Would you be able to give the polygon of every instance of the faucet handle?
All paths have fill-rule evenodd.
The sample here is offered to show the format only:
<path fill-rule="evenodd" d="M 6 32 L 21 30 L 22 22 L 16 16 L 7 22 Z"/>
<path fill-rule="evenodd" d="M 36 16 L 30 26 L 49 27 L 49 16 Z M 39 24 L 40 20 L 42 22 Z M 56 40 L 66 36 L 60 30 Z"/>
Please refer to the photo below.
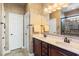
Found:
<path fill-rule="evenodd" d="M 67 37 L 65 37 L 64 42 L 69 43 L 71 42 L 69 41 L 71 40 L 67 39 Z"/>
<path fill-rule="evenodd" d="M 67 43 L 70 43 L 70 40 L 67 40 Z"/>
<path fill-rule="evenodd" d="M 65 37 L 64 40 L 64 42 L 67 42 L 67 37 Z"/>

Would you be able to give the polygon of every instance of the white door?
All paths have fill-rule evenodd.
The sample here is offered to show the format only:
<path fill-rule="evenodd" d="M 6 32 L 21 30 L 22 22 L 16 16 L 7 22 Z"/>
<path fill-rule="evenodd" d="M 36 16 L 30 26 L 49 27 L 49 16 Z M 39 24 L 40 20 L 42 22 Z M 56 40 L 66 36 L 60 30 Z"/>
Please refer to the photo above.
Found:
<path fill-rule="evenodd" d="M 21 48 L 23 44 L 23 15 L 18 14 L 14 13 L 9 13 L 9 50 L 13 50 L 19 48 Z"/>
<path fill-rule="evenodd" d="M 24 16 L 24 48 L 28 48 L 26 49 L 29 50 L 29 12 L 27 12 Z"/>

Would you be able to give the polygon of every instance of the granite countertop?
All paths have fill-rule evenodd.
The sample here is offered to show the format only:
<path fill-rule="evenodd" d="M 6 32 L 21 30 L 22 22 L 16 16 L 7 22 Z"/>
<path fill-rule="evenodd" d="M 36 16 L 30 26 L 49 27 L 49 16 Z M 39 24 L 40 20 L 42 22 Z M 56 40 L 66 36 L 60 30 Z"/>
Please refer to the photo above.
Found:
<path fill-rule="evenodd" d="M 73 38 L 72 41 L 69 43 L 65 43 L 64 40 L 64 36 L 57 36 L 51 35 L 47 35 L 47 37 L 43 37 L 43 35 L 41 34 L 33 34 L 33 36 L 31 36 L 40 40 L 48 43 L 52 45 L 55 45 L 56 46 L 64 49 L 70 51 L 74 53 L 79 54 L 79 43 L 77 39 L 77 41 L 73 41 Z M 79 38 L 78 37 L 78 39 L 79 39 Z"/>

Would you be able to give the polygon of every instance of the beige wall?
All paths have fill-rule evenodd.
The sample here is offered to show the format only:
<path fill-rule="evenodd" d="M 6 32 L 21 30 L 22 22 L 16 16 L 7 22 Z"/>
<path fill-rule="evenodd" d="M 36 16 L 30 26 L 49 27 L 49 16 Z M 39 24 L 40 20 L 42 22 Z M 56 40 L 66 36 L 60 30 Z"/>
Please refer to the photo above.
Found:
<path fill-rule="evenodd" d="M 32 22 L 30 22 L 33 26 L 34 24 L 34 28 L 36 32 L 41 32 L 41 28 L 40 25 L 44 25 L 45 26 L 45 30 L 48 31 L 49 31 L 48 24 L 48 20 L 47 19 L 48 15 L 44 15 L 43 12 L 44 11 L 43 8 L 43 4 L 40 3 L 36 4 L 35 4 L 31 3 L 33 4 L 28 4 L 28 8 L 29 7 L 27 10 L 29 9 L 30 11 L 30 21 Z"/>
<path fill-rule="evenodd" d="M 57 11 L 56 11 L 51 14 L 52 16 L 52 17 L 56 19 L 56 23 L 57 27 L 56 26 L 57 32 L 57 34 L 61 34 L 61 18 L 60 20 L 61 15 L 61 11 L 59 10 Z"/>
<path fill-rule="evenodd" d="M 41 14 L 42 12 L 42 4 L 40 3 L 29 3 L 28 5 L 28 9 L 32 12 L 34 12 L 38 14 Z"/>
<path fill-rule="evenodd" d="M 5 11 L 5 16 L 6 28 L 5 39 L 6 37 L 5 44 L 5 50 L 8 50 L 9 48 L 9 34 L 8 36 L 9 28 L 9 23 L 7 22 L 9 22 L 8 18 L 8 14 L 9 12 L 21 14 L 23 15 L 25 12 L 25 10 L 24 5 L 16 4 L 6 4 L 4 5 Z"/>

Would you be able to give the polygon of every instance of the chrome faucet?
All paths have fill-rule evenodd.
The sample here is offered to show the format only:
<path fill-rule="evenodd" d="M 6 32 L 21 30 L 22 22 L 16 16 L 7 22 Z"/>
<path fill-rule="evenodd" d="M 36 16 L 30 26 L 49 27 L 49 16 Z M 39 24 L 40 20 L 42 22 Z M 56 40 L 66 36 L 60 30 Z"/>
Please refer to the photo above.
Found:
<path fill-rule="evenodd" d="M 64 42 L 69 43 L 70 43 L 70 41 L 66 36 L 64 39 Z"/>

